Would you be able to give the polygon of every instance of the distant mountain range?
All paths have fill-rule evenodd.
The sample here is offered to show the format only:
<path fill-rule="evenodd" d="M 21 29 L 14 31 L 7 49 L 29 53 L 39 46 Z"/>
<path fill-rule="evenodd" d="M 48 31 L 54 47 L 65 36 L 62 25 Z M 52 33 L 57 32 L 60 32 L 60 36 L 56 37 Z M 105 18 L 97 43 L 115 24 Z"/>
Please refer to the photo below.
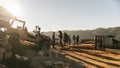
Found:
<path fill-rule="evenodd" d="M 111 27 L 109 28 L 99 28 L 92 30 L 70 30 L 72 31 L 68 30 L 63 30 L 62 32 L 64 33 L 65 32 L 72 37 L 74 35 L 79 35 L 80 37 L 80 39 L 93 39 L 95 35 L 113 35 L 117 37 L 114 37 L 118 40 L 120 40 L 120 27 Z M 49 31 L 51 32 L 43 32 L 43 34 L 44 34 L 51 37 L 53 32 L 54 31 Z M 57 39 L 58 37 L 58 32 L 54 32 L 57 34 L 55 34 Z"/>

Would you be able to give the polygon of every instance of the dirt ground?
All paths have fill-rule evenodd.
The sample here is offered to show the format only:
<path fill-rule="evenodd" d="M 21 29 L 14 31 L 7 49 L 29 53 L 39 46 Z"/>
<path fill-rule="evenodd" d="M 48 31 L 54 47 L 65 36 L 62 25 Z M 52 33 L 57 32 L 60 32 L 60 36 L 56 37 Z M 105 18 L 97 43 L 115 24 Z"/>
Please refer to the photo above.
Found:
<path fill-rule="evenodd" d="M 69 68 L 119 68 L 120 66 L 120 49 L 112 49 L 106 48 L 106 51 L 94 50 L 93 48 L 93 44 L 78 44 L 80 45 L 71 46 L 67 46 L 63 48 L 59 47 L 56 47 L 56 49 L 54 49 L 58 54 L 59 56 L 57 58 L 53 58 L 53 60 L 58 61 L 62 61 L 69 64 Z M 40 59 L 39 62 L 38 61 L 38 59 L 36 59 L 37 58 L 40 56 L 37 57 L 35 59 L 35 56 L 34 58 L 36 61 L 34 59 L 34 63 L 35 62 L 37 61 L 38 63 L 38 66 L 39 66 Z M 37 63 L 34 65 L 36 66 Z"/>
<path fill-rule="evenodd" d="M 64 46 L 66 47 L 62 48 L 56 45 L 56 48 L 54 49 L 50 49 L 53 50 L 57 55 L 57 57 L 53 56 L 54 57 L 42 57 L 37 54 L 39 53 L 30 49 L 25 50 L 24 48 L 24 55 L 28 57 L 30 60 L 30 62 L 31 68 L 42 68 L 41 65 L 45 65 L 42 63 L 47 61 L 47 63 L 50 62 L 48 63 L 54 62 L 56 63 L 61 62 L 66 64 L 70 67 L 68 68 L 120 68 L 120 49 L 112 49 L 106 48 L 106 51 L 94 50 L 93 48 L 93 44 L 78 44 L 80 45 L 76 45 L 72 46 L 74 45 L 68 46 Z M 2 48 L 0 48 L 0 59 L 2 59 L 2 52 L 4 52 L 4 49 Z"/>
<path fill-rule="evenodd" d="M 63 52 L 67 54 L 67 58 L 71 58 L 70 59 L 75 61 L 78 62 L 82 62 L 85 66 L 87 68 L 120 68 L 120 49 L 112 49 L 106 48 L 106 51 L 94 50 L 93 48 L 93 44 L 81 44 L 77 45 L 68 47 L 62 49 L 62 53 Z"/>

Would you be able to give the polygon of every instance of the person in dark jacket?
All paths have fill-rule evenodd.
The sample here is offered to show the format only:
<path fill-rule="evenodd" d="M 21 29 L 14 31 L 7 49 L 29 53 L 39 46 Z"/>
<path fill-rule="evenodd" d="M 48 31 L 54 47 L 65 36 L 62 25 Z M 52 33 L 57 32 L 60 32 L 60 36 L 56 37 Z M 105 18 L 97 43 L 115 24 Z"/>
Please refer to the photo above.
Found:
<path fill-rule="evenodd" d="M 61 31 L 57 31 L 59 32 L 60 44 L 63 48 L 63 33 Z"/>
<path fill-rule="evenodd" d="M 76 44 L 79 44 L 79 35 L 77 35 L 76 40 Z"/>
<path fill-rule="evenodd" d="M 54 49 L 55 45 L 55 32 L 53 32 L 52 39 L 52 46 Z"/>
<path fill-rule="evenodd" d="M 75 45 L 76 41 L 75 42 L 76 38 L 74 34 L 72 38 L 73 40 L 73 45 Z"/>

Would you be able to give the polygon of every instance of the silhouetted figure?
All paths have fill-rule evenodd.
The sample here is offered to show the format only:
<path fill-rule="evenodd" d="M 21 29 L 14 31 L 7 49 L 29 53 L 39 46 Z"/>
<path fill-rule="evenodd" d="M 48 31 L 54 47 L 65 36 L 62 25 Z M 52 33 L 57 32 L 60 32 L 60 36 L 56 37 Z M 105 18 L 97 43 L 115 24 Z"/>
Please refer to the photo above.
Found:
<path fill-rule="evenodd" d="M 73 40 L 73 44 L 74 46 L 76 42 L 76 38 L 74 34 L 72 38 Z"/>
<path fill-rule="evenodd" d="M 94 48 L 95 49 L 97 49 L 105 51 L 105 36 L 95 36 L 94 39 L 94 45 L 95 43 Z"/>
<path fill-rule="evenodd" d="M 52 39 L 52 46 L 54 49 L 55 43 L 55 32 L 53 32 Z"/>
<path fill-rule="evenodd" d="M 57 31 L 59 32 L 60 44 L 63 48 L 63 35 L 61 31 Z"/>
<path fill-rule="evenodd" d="M 103 36 L 98 36 L 98 43 L 97 41 L 99 49 L 100 50 L 104 50 L 105 52 L 105 37 Z"/>
<path fill-rule="evenodd" d="M 102 43 L 101 38 L 100 36 L 97 36 L 97 40 L 96 44 L 97 42 L 97 47 L 95 48 L 100 49 L 101 47 L 101 41 Z"/>
<path fill-rule="evenodd" d="M 64 40 L 63 38 L 64 42 L 64 46 L 67 42 L 68 45 L 69 37 L 68 35 L 65 31 L 64 36 Z"/>
<path fill-rule="evenodd" d="M 102 50 L 105 51 L 105 36 L 102 36 Z"/>
<path fill-rule="evenodd" d="M 68 42 L 70 46 L 71 44 L 71 35 L 69 35 Z"/>
<path fill-rule="evenodd" d="M 103 43 L 102 38 L 103 37 L 99 36 L 99 49 L 102 50 Z"/>
<path fill-rule="evenodd" d="M 94 39 L 94 48 L 95 50 L 98 49 L 98 36 L 95 36 Z"/>
<path fill-rule="evenodd" d="M 77 35 L 76 40 L 76 44 L 79 44 L 79 35 Z"/>

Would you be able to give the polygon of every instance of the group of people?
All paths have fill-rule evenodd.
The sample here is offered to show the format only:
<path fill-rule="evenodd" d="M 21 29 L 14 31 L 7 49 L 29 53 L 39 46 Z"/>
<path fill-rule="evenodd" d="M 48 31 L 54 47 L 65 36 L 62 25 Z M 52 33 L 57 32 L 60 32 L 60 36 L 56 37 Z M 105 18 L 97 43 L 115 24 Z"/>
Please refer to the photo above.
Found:
<path fill-rule="evenodd" d="M 79 35 L 75 36 L 74 34 L 72 38 L 73 38 L 73 45 L 78 44 L 79 44 Z"/>
<path fill-rule="evenodd" d="M 79 35 L 75 36 L 74 34 L 71 41 L 71 36 L 72 35 L 70 35 L 65 32 L 63 33 L 62 31 L 58 31 L 59 35 L 58 34 L 59 40 L 59 45 L 60 43 L 61 47 L 64 47 L 66 45 L 71 45 L 71 42 L 73 39 L 73 45 L 78 44 L 79 44 Z M 54 48 L 56 41 L 55 32 L 53 32 L 52 37 L 52 44 L 53 48 Z"/>
<path fill-rule="evenodd" d="M 94 40 L 95 42 L 94 41 L 95 44 L 94 49 L 98 50 L 102 50 L 105 51 L 105 36 L 95 36 Z"/>

